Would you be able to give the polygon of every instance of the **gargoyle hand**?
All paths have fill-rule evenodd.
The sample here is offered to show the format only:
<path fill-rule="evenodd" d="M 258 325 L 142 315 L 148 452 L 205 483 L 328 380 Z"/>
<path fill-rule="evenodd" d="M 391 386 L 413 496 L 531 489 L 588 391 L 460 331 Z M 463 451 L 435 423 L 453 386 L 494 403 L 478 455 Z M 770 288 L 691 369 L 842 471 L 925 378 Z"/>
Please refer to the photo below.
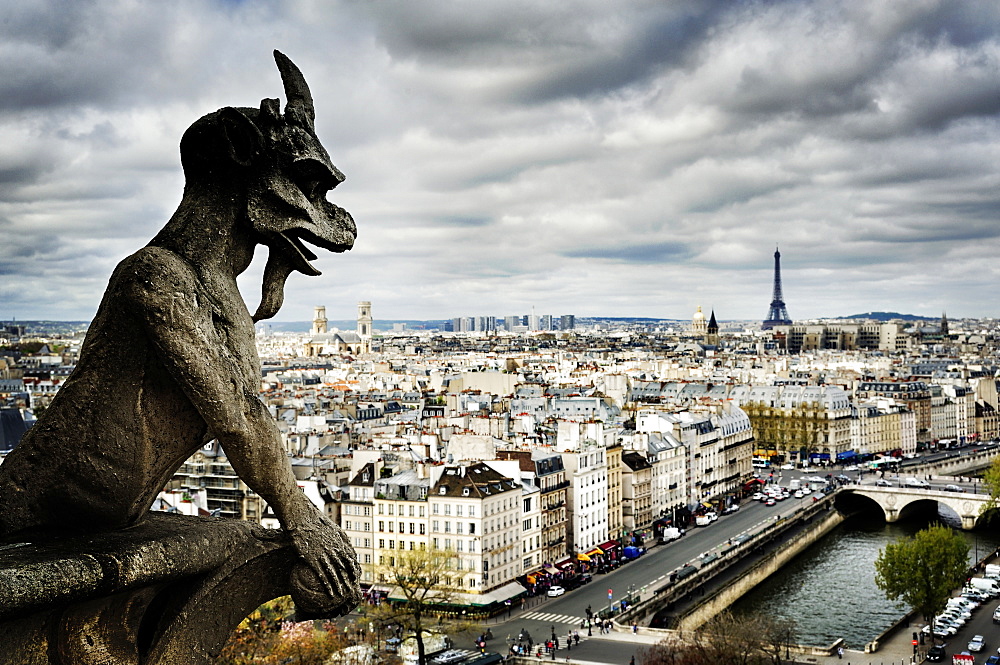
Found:
<path fill-rule="evenodd" d="M 341 528 L 317 512 L 316 517 L 287 530 L 301 560 L 293 569 L 291 579 L 292 595 L 300 614 L 319 617 L 340 616 L 352 611 L 361 601 L 361 593 L 358 584 L 361 572 L 356 553 Z"/>

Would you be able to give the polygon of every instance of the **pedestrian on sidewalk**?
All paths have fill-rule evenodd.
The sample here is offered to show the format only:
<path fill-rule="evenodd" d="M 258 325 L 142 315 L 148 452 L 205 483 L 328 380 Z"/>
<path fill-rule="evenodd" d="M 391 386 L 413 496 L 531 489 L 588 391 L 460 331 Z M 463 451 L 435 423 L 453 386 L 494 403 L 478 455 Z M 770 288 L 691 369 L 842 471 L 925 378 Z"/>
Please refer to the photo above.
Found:
<path fill-rule="evenodd" d="M 842 659 L 843 657 L 844 650 L 842 646 L 838 646 L 837 651 L 838 659 Z"/>
<path fill-rule="evenodd" d="M 629 665 L 635 665 L 635 659 L 634 655 L 633 655 L 630 660 L 630 661 Z"/>

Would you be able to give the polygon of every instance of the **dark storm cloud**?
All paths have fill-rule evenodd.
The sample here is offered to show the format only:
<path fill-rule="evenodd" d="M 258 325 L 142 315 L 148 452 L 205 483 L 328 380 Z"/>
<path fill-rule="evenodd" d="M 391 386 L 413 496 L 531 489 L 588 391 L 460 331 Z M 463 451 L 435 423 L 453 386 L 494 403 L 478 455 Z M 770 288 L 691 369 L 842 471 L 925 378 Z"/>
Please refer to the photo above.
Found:
<path fill-rule="evenodd" d="M 759 318 L 767 310 L 774 244 L 781 245 L 787 303 L 797 318 L 856 309 L 938 310 L 948 300 L 981 314 L 1000 272 L 996 226 L 1000 172 L 1000 7 L 993 1 L 887 0 L 662 2 L 658 0 L 440 3 L 386 2 L 176 2 L 151 5 L 120 0 L 25 3 L 9 8 L 0 32 L 0 268 L 5 276 L 3 302 L 48 318 L 88 318 L 116 261 L 147 242 L 174 210 L 183 185 L 176 148 L 181 133 L 197 117 L 225 105 L 256 106 L 263 97 L 284 97 L 269 49 L 280 47 L 302 68 L 316 99 L 318 132 L 347 181 L 329 196 L 356 216 L 360 235 L 352 253 L 318 259 L 323 278 L 291 280 L 282 318 L 307 319 L 315 303 L 324 292 L 351 301 L 375 300 L 377 315 L 428 318 L 528 309 L 682 317 L 711 302 L 721 318 Z M 251 301 L 258 297 L 263 251 L 241 284 Z M 859 292 L 872 301 L 856 307 Z"/>
<path fill-rule="evenodd" d="M 688 246 L 679 242 L 661 242 L 648 244 L 629 246 L 615 246 L 582 248 L 574 250 L 568 250 L 560 252 L 563 256 L 574 258 L 583 258 L 606 259 L 631 263 L 676 263 L 690 259 L 694 254 Z"/>

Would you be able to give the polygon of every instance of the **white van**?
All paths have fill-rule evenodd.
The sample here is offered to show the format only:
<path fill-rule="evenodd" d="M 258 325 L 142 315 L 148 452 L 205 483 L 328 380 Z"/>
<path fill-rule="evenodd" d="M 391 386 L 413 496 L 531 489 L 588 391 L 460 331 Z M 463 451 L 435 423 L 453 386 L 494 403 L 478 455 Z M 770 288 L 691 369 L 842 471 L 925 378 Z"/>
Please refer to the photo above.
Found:
<path fill-rule="evenodd" d="M 974 588 L 989 594 L 993 597 L 1000 595 L 1000 587 L 995 580 L 979 577 L 972 577 L 967 584 L 971 585 Z"/>

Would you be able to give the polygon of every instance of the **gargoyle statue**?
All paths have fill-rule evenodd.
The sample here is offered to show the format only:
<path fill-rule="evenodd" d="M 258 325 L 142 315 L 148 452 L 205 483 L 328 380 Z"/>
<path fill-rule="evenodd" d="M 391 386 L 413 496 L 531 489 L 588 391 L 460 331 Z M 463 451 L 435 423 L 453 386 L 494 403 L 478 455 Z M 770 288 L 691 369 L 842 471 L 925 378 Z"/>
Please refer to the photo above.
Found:
<path fill-rule="evenodd" d="M 354 608 L 360 600 L 357 556 L 341 529 L 322 515 L 300 491 L 282 447 L 277 426 L 258 397 L 261 368 L 254 341 L 254 321 L 274 316 L 281 305 L 285 280 L 292 271 L 318 276 L 310 261 L 317 258 L 302 240 L 337 253 L 351 249 L 357 232 L 351 215 L 324 197 L 344 179 L 315 135 L 313 99 L 300 71 L 285 55 L 274 52 L 287 100 L 283 115 L 277 99 L 263 99 L 259 109 L 227 107 L 198 119 L 184 134 L 180 147 L 185 183 L 181 204 L 162 230 L 144 247 L 117 265 L 82 347 L 78 365 L 39 420 L 0 467 L 0 542 L 24 542 L 53 535 L 119 529 L 142 521 L 158 493 L 186 459 L 208 441 L 217 439 L 238 475 L 272 507 L 302 560 L 293 573 L 293 596 L 306 613 L 342 614 Z M 237 287 L 237 276 L 247 269 L 258 243 L 269 247 L 260 306 L 251 318 Z"/>

